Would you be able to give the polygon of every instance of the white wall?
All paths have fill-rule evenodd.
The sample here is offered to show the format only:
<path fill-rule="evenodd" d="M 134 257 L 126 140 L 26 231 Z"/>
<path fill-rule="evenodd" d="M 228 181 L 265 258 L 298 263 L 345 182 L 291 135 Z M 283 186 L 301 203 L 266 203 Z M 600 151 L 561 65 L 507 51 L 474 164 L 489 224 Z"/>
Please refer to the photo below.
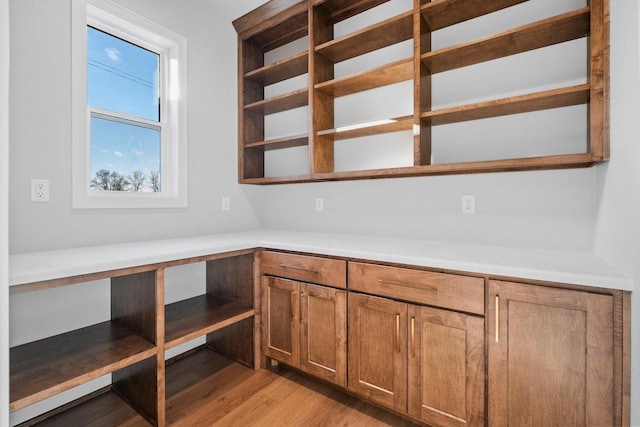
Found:
<path fill-rule="evenodd" d="M 492 174 L 378 180 L 269 186 L 263 190 L 264 203 L 258 212 L 264 227 L 282 229 L 348 233 L 511 246 L 588 250 L 593 246 L 593 226 L 595 170 Z M 461 215 L 461 198 L 462 194 L 476 194 L 476 215 Z M 316 197 L 324 197 L 324 212 L 316 214 L 314 201 Z"/>
<path fill-rule="evenodd" d="M 637 290 L 640 286 L 640 147 L 638 142 L 640 109 L 640 36 L 639 32 L 640 12 L 637 1 L 632 0 L 612 0 L 611 5 L 611 159 L 608 164 L 598 169 L 598 205 L 595 242 L 595 251 L 604 258 L 616 265 L 633 279 Z M 631 401 L 632 415 L 631 426 L 640 426 L 640 291 L 635 291 L 632 295 L 632 357 L 631 368 L 632 382 Z"/>
<path fill-rule="evenodd" d="M 191 2 L 188 7 L 178 7 L 174 1 L 127 0 L 118 3 L 188 38 L 188 97 L 189 207 L 185 209 L 143 210 L 71 210 L 71 159 L 70 0 L 11 0 L 10 5 L 12 58 L 11 97 L 11 164 L 20 166 L 11 169 L 10 210 L 11 220 L 10 247 L 11 253 L 131 241 L 136 241 L 258 228 L 259 224 L 247 199 L 236 182 L 236 38 L 231 23 L 223 20 L 206 8 L 206 2 Z M 50 179 L 51 203 L 30 203 L 30 182 L 31 178 Z M 232 212 L 221 211 L 221 196 L 231 196 Z"/>
<path fill-rule="evenodd" d="M 8 408 L 9 402 L 9 383 L 5 380 L 9 375 L 9 320 L 8 287 L 8 198 L 9 184 L 8 179 L 9 157 L 9 59 L 9 7 L 8 0 L 0 0 L 0 378 L 4 378 L 0 382 L 0 427 L 6 427 L 9 422 Z"/>

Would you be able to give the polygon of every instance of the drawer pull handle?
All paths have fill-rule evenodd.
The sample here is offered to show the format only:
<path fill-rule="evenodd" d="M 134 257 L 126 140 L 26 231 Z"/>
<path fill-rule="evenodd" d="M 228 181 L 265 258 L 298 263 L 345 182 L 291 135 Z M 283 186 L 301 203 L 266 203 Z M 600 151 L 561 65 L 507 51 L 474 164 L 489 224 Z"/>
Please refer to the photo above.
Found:
<path fill-rule="evenodd" d="M 422 289 L 433 292 L 438 292 L 438 288 L 437 287 L 421 284 L 415 284 L 398 282 L 381 279 L 377 280 L 381 284 L 400 286 L 406 287 L 407 286 L 414 288 Z"/>
<path fill-rule="evenodd" d="M 400 337 L 400 314 L 396 314 L 396 350 L 399 354 L 401 352 Z"/>
<path fill-rule="evenodd" d="M 314 274 L 318 274 L 318 272 L 316 269 L 310 268 L 312 269 L 302 268 L 304 267 L 291 266 L 283 264 L 279 264 L 279 267 L 286 269 L 288 269 L 302 271 L 308 272 Z"/>

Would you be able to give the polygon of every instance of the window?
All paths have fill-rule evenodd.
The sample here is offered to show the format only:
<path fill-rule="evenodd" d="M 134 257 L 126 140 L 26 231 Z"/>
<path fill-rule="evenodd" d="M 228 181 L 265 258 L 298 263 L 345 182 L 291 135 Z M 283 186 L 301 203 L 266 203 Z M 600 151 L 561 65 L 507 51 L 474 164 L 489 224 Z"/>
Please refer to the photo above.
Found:
<path fill-rule="evenodd" d="M 186 207 L 186 89 L 186 42 L 184 38 L 145 19 L 110 3 L 100 0 L 89 0 L 86 4 L 74 1 L 73 74 L 74 131 L 73 150 L 73 208 L 107 208 Z"/>

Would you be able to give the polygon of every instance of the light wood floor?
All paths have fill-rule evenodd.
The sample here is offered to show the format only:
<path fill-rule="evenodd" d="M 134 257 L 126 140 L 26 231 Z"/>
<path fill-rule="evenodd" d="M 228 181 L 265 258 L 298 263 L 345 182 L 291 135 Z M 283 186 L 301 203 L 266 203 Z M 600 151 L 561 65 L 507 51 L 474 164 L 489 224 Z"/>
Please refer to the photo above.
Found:
<path fill-rule="evenodd" d="M 279 368 L 255 371 L 221 357 L 208 350 L 202 350 L 187 358 L 178 361 L 167 368 L 167 421 L 170 426 L 236 426 L 240 427 L 259 426 L 301 426 L 305 427 L 326 426 L 400 426 L 407 427 L 415 425 L 381 409 L 365 403 L 295 372 Z M 60 427 L 80 426 L 103 427 L 148 427 L 149 423 L 122 402 L 115 393 L 106 393 L 96 398 L 88 405 L 83 405 L 49 419 L 37 425 Z"/>

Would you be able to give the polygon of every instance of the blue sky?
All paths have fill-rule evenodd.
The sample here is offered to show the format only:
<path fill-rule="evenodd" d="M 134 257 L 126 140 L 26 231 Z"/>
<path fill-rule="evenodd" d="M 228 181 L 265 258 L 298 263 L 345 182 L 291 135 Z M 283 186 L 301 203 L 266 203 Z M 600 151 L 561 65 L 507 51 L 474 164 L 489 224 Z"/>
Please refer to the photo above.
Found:
<path fill-rule="evenodd" d="M 95 29 L 88 27 L 87 38 L 87 102 L 89 106 L 124 113 L 154 121 L 159 121 L 158 86 L 158 55 Z M 158 130 L 130 125 L 100 118 L 91 118 L 91 176 L 101 169 L 116 171 L 126 176 L 136 169 L 141 170 L 148 175 L 151 170 L 160 171 L 160 134 Z"/>

